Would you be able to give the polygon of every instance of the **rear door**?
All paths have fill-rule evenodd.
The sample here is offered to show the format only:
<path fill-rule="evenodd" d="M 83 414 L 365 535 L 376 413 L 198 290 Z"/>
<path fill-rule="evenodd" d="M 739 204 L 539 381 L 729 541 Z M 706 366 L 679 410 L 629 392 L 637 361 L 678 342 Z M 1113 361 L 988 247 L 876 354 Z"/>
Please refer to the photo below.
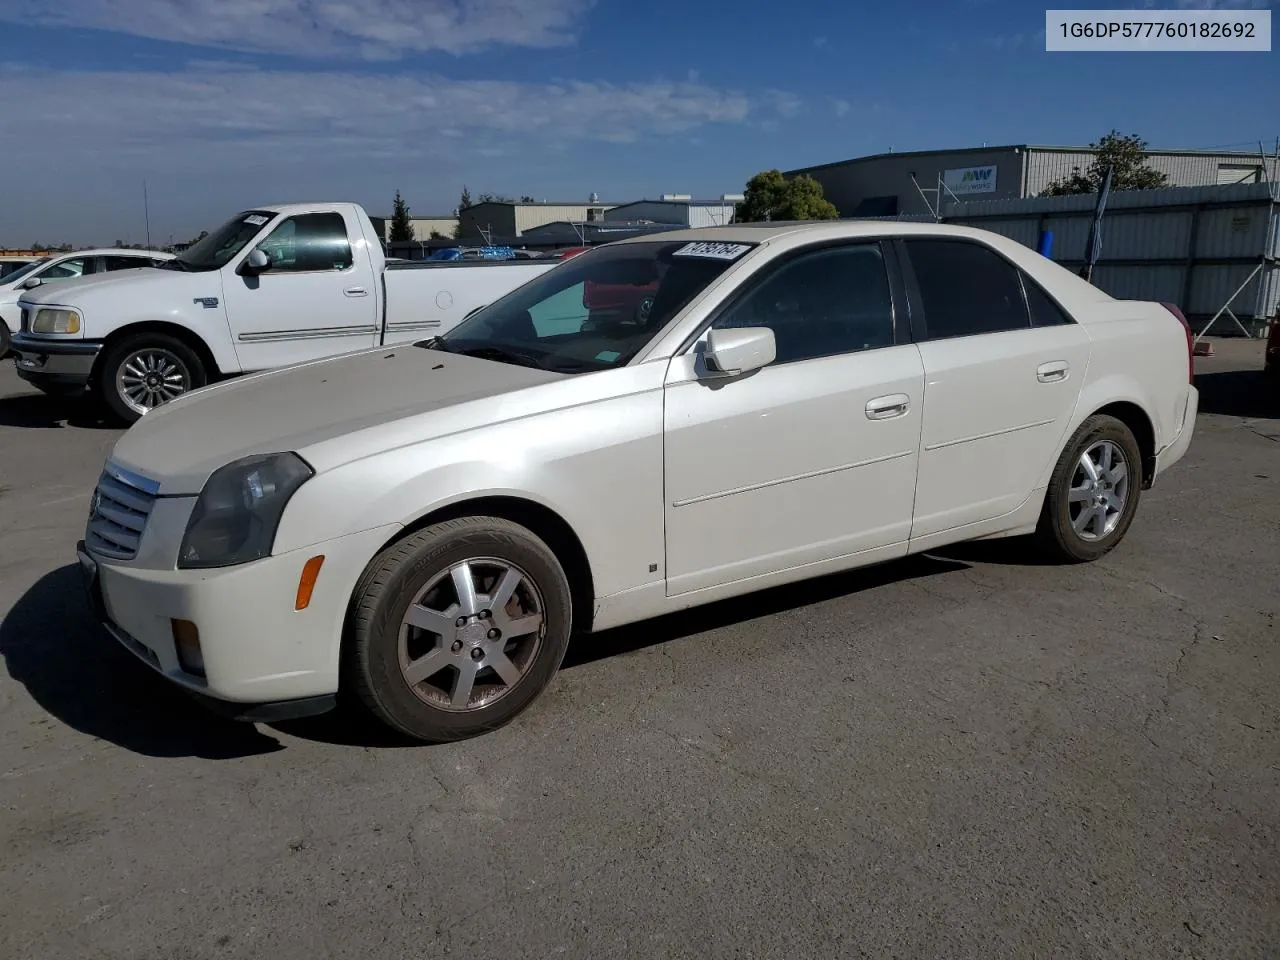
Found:
<path fill-rule="evenodd" d="M 271 259 L 271 268 L 257 276 L 242 276 L 233 270 L 251 252 L 247 249 L 223 270 L 223 295 L 236 353 L 244 371 L 269 369 L 375 345 L 378 332 L 377 298 L 371 259 L 364 253 L 355 257 L 350 237 L 360 237 L 360 227 L 353 212 L 330 211 L 299 214 L 282 219 L 254 249 L 262 249 Z"/>
<path fill-rule="evenodd" d="M 903 240 L 908 276 L 923 314 L 923 329 L 917 333 L 926 379 L 918 482 L 912 532 L 913 539 L 1011 513 L 1027 499 L 1047 466 L 1059 455 L 1091 354 L 1089 336 L 1031 278 L 992 248 L 975 240 L 947 237 Z"/>

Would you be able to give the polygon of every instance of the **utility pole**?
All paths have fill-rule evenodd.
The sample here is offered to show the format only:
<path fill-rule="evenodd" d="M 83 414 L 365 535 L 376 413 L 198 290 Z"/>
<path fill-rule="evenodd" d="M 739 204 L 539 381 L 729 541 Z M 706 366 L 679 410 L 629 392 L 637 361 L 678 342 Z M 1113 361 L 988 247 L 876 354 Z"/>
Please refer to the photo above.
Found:
<path fill-rule="evenodd" d="M 151 249 L 149 218 L 149 209 L 147 187 L 147 183 L 145 179 L 143 183 L 144 201 L 144 212 L 146 236 L 146 248 Z"/>

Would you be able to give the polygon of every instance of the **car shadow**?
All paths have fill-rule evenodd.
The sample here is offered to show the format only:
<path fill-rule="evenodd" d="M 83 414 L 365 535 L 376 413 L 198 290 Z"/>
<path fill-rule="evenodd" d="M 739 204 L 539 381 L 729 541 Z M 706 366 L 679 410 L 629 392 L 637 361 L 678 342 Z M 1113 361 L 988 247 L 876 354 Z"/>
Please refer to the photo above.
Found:
<path fill-rule="evenodd" d="M 0 650 L 11 678 L 22 684 L 41 707 L 74 729 L 146 756 L 227 759 L 256 755 L 284 749 L 270 731 L 320 743 L 368 748 L 422 747 L 418 742 L 390 730 L 357 705 L 346 704 L 323 716 L 259 725 L 223 719 L 209 712 L 124 650 L 94 622 L 81 588 L 79 569 L 73 564 L 48 573 L 23 595 L 0 624 Z M 686 637 L 899 582 L 929 577 L 969 568 L 973 562 L 1018 562 L 1024 557 L 1014 541 L 995 541 L 948 549 L 945 554 L 927 554 L 787 585 L 575 639 L 562 666 L 571 669 Z"/>
<path fill-rule="evenodd" d="M 96 429 L 114 427 L 102 411 L 84 395 L 61 397 L 35 392 L 0 397 L 0 426 L 18 427 L 32 429 L 57 429 L 72 427 Z"/>
<path fill-rule="evenodd" d="M 575 639 L 564 660 L 563 669 L 569 669 L 723 627 L 800 608 L 903 581 L 920 579 L 969 568 L 968 562 L 929 554 L 922 554 L 891 562 L 830 575 L 773 588 Z"/>
<path fill-rule="evenodd" d="M 229 759 L 281 750 L 283 745 L 251 724 L 221 719 L 193 701 L 122 648 L 94 621 L 81 585 L 78 565 L 72 564 L 46 574 L 22 596 L 0 623 L 0 652 L 8 672 L 45 711 L 76 730 L 146 756 Z"/>
<path fill-rule="evenodd" d="M 1195 385 L 1199 393 L 1199 412 L 1255 419 L 1280 419 L 1280 378 L 1270 377 L 1261 370 L 1234 370 L 1196 373 Z"/>

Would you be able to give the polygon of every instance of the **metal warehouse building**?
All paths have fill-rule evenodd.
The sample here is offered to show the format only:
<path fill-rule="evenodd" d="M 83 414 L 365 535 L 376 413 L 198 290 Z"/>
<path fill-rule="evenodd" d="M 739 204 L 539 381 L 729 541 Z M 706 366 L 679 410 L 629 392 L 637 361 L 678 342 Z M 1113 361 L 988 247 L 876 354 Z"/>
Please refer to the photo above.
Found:
<path fill-rule="evenodd" d="M 477 203 L 459 212 L 460 235 L 467 241 L 477 241 L 486 236 L 512 238 L 522 236 L 526 230 L 555 222 L 591 222 L 604 219 L 605 213 L 618 205 L 609 203 L 537 202 L 486 201 Z"/>
<path fill-rule="evenodd" d="M 788 171 L 785 176 L 808 175 L 817 180 L 842 217 L 865 216 L 928 215 L 931 203 L 936 206 L 939 183 L 945 185 L 941 200 L 948 201 L 951 193 L 961 200 L 1017 199 L 1038 196 L 1053 180 L 1069 176 L 1074 168 L 1086 168 L 1095 156 L 1088 147 L 1011 145 L 962 149 L 881 154 Z M 1257 153 L 1219 153 L 1183 150 L 1148 150 L 1148 164 L 1169 176 L 1169 187 L 1200 186 L 1258 182 L 1265 179 L 1263 158 Z"/>
<path fill-rule="evenodd" d="M 1268 318 L 1280 315 L 1280 182 L 1116 192 L 1110 197 L 1102 227 L 1102 254 L 1092 280 L 1098 287 L 1119 298 L 1167 301 L 1178 305 L 1202 329 L 1210 319 L 1217 319 L 1211 332 L 1240 333 L 1232 317 L 1250 334 L 1258 335 Z M 1096 194 L 1022 199 L 945 201 L 941 211 L 943 221 L 997 232 L 1036 250 L 1043 233 L 1052 234 L 1052 259 L 1075 271 L 1085 262 L 1088 236 L 1097 199 Z"/>

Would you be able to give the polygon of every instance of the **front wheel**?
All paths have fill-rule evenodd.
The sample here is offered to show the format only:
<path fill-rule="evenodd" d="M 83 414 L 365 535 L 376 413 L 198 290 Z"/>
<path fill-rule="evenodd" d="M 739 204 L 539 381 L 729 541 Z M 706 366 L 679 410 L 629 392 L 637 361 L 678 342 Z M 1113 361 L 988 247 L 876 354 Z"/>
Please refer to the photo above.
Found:
<path fill-rule="evenodd" d="M 524 527 L 495 517 L 469 517 L 435 524 L 392 546 L 371 563 L 355 592 L 346 648 L 346 681 L 378 718 L 410 737 L 430 742 L 458 741 L 502 726 L 527 707 L 548 684 L 565 656 L 572 625 L 571 592 L 564 570 L 549 547 Z"/>
<path fill-rule="evenodd" d="M 128 336 L 108 348 L 105 353 L 97 377 L 98 393 L 114 417 L 126 423 L 134 423 L 150 410 L 206 383 L 207 373 L 198 355 L 184 342 L 167 334 L 146 332 Z"/>
<path fill-rule="evenodd" d="M 1097 559 L 1112 549 L 1122 540 L 1136 513 L 1142 482 L 1141 452 L 1132 432 L 1122 421 L 1107 415 L 1093 415 L 1079 427 L 1068 443 L 1051 477 L 1036 534 L 1042 552 L 1052 559 L 1064 562 L 1085 562 Z"/>

